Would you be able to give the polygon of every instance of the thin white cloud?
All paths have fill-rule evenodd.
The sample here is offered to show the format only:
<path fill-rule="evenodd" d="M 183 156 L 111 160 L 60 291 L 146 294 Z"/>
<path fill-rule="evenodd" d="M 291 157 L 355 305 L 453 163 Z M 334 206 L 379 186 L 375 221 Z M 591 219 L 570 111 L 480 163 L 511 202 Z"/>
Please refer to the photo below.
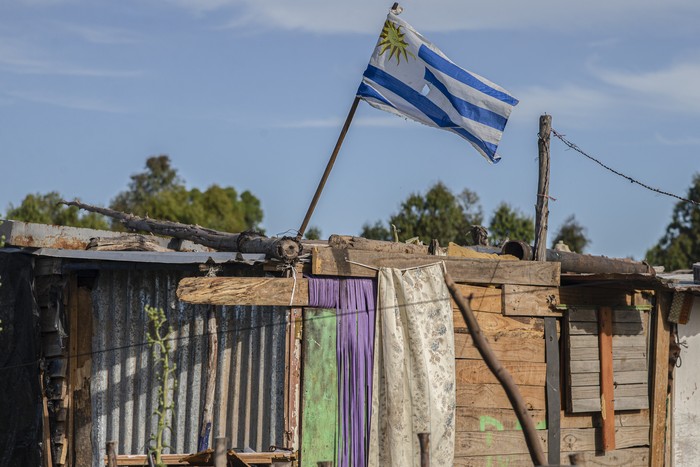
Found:
<path fill-rule="evenodd" d="M 90 67 L 68 63 L 46 57 L 40 51 L 32 50 L 23 45 L 14 44 L 0 37 L 0 70 L 21 74 L 48 75 L 59 75 L 93 77 L 110 78 L 132 78 L 142 76 L 144 72 L 137 70 L 123 70 L 105 69 Z"/>
<path fill-rule="evenodd" d="M 662 18 L 672 18 L 676 21 L 692 21 L 700 11 L 700 3 L 693 0 L 668 0 L 662 3 L 655 0 L 591 0 L 576 3 L 541 0 L 526 2 L 519 0 L 502 0 L 498 2 L 466 2 L 462 0 L 436 0 L 428 3 L 416 0 L 401 1 L 406 19 L 422 31 L 488 30 L 525 29 L 533 27 L 556 29 L 588 28 L 592 24 L 605 24 L 610 25 L 648 23 L 661 24 Z M 326 0 L 297 0 L 293 2 L 286 0 L 169 0 L 172 4 L 190 10 L 199 15 L 234 7 L 245 10 L 263 28 L 272 27 L 316 33 L 376 33 L 390 4 L 371 0 L 357 0 L 353 2 L 334 2 Z"/>
<path fill-rule="evenodd" d="M 110 45 L 135 44 L 143 41 L 141 35 L 126 29 L 103 26 L 89 26 L 65 23 L 58 23 L 57 26 L 63 30 L 78 36 L 88 42 L 96 44 Z"/>
<path fill-rule="evenodd" d="M 16 99 L 70 109 L 96 112 L 115 113 L 127 113 L 128 109 L 122 106 L 106 102 L 100 99 L 93 99 L 75 96 L 59 95 L 43 92 L 34 92 L 11 91 L 3 93 L 7 96 Z"/>
<path fill-rule="evenodd" d="M 664 69 L 645 71 L 614 70 L 591 66 L 592 70 L 600 80 L 625 91 L 634 97 L 640 104 L 671 111 L 685 113 L 700 113 L 700 88 L 697 84 L 700 80 L 700 60 L 676 63 Z"/>
<path fill-rule="evenodd" d="M 524 89 L 514 94 L 520 99 L 520 103 L 515 108 L 510 118 L 510 123 L 531 122 L 544 113 L 555 115 L 559 119 L 567 121 L 567 125 L 584 125 L 594 119 L 598 119 L 602 112 L 615 106 L 615 98 L 601 91 L 582 87 L 576 85 L 568 84 L 560 87 L 550 88 L 537 86 Z"/>
<path fill-rule="evenodd" d="M 655 134 L 655 139 L 658 143 L 669 146 L 696 146 L 700 145 L 700 137 L 680 137 L 670 138 L 658 133 Z"/>
<path fill-rule="evenodd" d="M 335 117 L 331 117 L 324 119 L 316 119 L 298 120 L 291 122 L 286 122 L 276 125 L 277 128 L 294 129 L 332 128 L 341 128 L 344 122 L 343 118 Z M 371 117 L 355 117 L 353 121 L 353 126 L 372 127 L 401 127 L 405 126 L 407 120 L 396 116 L 387 115 L 389 116 Z"/>

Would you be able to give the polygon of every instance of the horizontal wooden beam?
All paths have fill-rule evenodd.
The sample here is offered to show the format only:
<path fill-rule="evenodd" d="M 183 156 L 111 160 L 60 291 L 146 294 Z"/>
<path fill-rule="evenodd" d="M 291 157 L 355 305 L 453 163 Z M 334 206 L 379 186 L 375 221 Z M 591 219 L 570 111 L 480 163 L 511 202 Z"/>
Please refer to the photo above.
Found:
<path fill-rule="evenodd" d="M 387 267 L 403 269 L 423 266 L 443 261 L 448 272 L 456 282 L 479 284 L 512 284 L 554 286 L 559 286 L 560 263 L 517 261 L 506 261 L 456 258 L 436 256 L 375 252 L 371 251 L 329 248 L 314 248 L 312 258 L 312 274 L 319 275 L 365 277 L 375 277 L 379 267 Z"/>
<path fill-rule="evenodd" d="M 308 279 L 302 278 L 272 278 L 238 277 L 189 277 L 181 280 L 178 286 L 177 295 L 180 300 L 190 303 L 217 305 L 267 306 L 308 306 L 309 301 L 308 288 Z"/>

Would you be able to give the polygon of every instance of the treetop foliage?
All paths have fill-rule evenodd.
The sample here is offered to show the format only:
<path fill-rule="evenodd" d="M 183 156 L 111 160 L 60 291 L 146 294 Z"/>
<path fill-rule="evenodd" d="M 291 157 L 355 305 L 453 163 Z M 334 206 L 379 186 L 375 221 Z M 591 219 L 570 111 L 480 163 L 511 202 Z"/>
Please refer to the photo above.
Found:
<path fill-rule="evenodd" d="M 646 254 L 646 261 L 653 265 L 661 265 L 668 271 L 684 269 L 690 269 L 695 262 L 700 262 L 700 206 L 683 201 L 679 201 L 674 207 L 671 220 L 666 229 L 665 233 L 656 245 L 649 249 Z M 692 183 L 688 190 L 686 198 L 700 203 L 700 173 L 696 173 L 693 177 Z"/>
<path fill-rule="evenodd" d="M 195 224 L 212 229 L 230 232 L 242 232 L 248 230 L 258 230 L 263 218 L 263 213 L 259 199 L 247 190 L 239 195 L 235 188 L 212 185 L 204 191 L 197 188 L 187 189 L 184 182 L 178 175 L 176 169 L 171 166 L 170 159 L 166 154 L 147 158 L 144 171 L 132 175 L 127 189 L 119 193 L 110 204 L 111 209 L 142 216 L 188 224 Z M 19 207 L 10 206 L 7 214 L 8 218 L 32 222 L 104 229 L 109 228 L 109 224 L 103 216 L 92 213 L 81 214 L 78 208 L 57 204 L 63 198 L 56 191 L 46 194 L 27 195 Z M 111 228 L 115 230 L 124 230 L 119 221 L 112 221 Z"/>
<path fill-rule="evenodd" d="M 589 245 L 590 241 L 586 235 L 586 229 L 576 220 L 575 215 L 571 214 L 558 229 L 552 242 L 552 249 L 560 241 L 566 244 L 569 248 L 571 252 L 579 253 L 583 253 L 587 245 Z"/>
<path fill-rule="evenodd" d="M 467 189 L 456 195 L 449 190 L 442 182 L 437 182 L 423 195 L 416 193 L 411 194 L 400 206 L 399 212 L 391 216 L 387 224 L 378 221 L 373 224 L 366 223 L 363 227 L 360 235 L 366 238 L 385 240 L 392 240 L 393 235 L 389 227 L 393 224 L 397 229 L 401 241 L 414 237 L 419 237 L 423 243 L 427 244 L 433 239 L 437 239 L 441 245 L 447 245 L 450 241 L 461 245 L 470 244 L 472 240 L 470 234 L 472 226 L 483 224 L 484 217 L 477 193 Z M 493 214 L 489 228 L 491 244 L 498 245 L 507 238 L 531 242 L 534 238 L 534 223 L 532 218 L 526 216 L 505 203 L 501 203 Z"/>

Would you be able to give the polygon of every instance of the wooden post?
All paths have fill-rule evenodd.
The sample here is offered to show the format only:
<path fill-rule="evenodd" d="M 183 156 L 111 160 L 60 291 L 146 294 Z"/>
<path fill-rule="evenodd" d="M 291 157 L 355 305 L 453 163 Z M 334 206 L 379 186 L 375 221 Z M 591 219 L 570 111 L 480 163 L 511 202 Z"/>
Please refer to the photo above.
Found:
<path fill-rule="evenodd" d="M 653 334 L 651 342 L 653 355 L 652 362 L 653 375 L 651 395 L 650 446 L 650 467 L 663 467 L 665 457 L 666 421 L 668 390 L 668 369 L 669 355 L 670 325 L 667 319 L 672 300 L 672 294 L 658 292 L 657 297 L 655 311 L 653 315 Z"/>
<path fill-rule="evenodd" d="M 550 138 L 552 117 L 549 115 L 541 115 L 539 122 L 539 135 L 538 140 L 539 162 L 539 174 L 536 207 L 535 232 L 535 246 L 534 257 L 535 261 L 546 261 L 548 218 L 549 183 L 550 171 Z"/>
<path fill-rule="evenodd" d="M 299 397 L 301 389 L 301 324 L 302 309 L 297 307 L 291 307 L 287 313 L 288 319 L 286 334 L 285 373 L 285 390 L 284 394 L 285 414 L 285 447 L 295 450 L 298 449 L 299 429 Z"/>
<path fill-rule="evenodd" d="M 214 306 L 210 306 L 208 312 L 207 326 L 208 338 L 208 354 L 206 376 L 207 374 L 205 399 L 200 430 L 198 451 L 204 451 L 209 447 L 210 443 L 211 432 L 213 424 L 213 410 L 216 384 L 218 369 L 217 365 L 218 357 L 218 343 L 217 328 L 216 311 Z"/>
<path fill-rule="evenodd" d="M 420 456 L 421 467 L 430 467 L 430 446 L 429 439 L 430 433 L 418 433 L 417 435 L 419 439 L 420 451 Z"/>
<path fill-rule="evenodd" d="M 546 385 L 547 415 L 548 443 L 548 461 L 550 465 L 556 465 L 560 464 L 560 451 L 561 447 L 560 434 L 561 395 L 560 394 L 560 370 L 559 347 L 557 336 L 557 317 L 544 317 L 545 337 L 546 361 Z"/>
<path fill-rule="evenodd" d="M 107 467 L 117 467 L 116 445 L 116 441 L 108 441 L 106 444 Z"/>
<path fill-rule="evenodd" d="M 225 437 L 216 437 L 214 445 L 214 467 L 227 467 L 227 448 L 226 450 L 227 438 Z"/>
<path fill-rule="evenodd" d="M 600 391 L 602 426 L 602 446 L 604 452 L 612 451 L 616 448 L 615 435 L 614 391 L 613 357 L 612 336 L 613 332 L 612 313 L 612 308 L 608 307 L 600 307 L 598 314 L 598 319 L 599 331 L 598 335 L 599 345 L 600 369 Z"/>
<path fill-rule="evenodd" d="M 43 453 L 43 467 L 53 467 L 52 452 L 52 445 L 50 432 L 49 419 L 48 404 L 44 384 L 44 372 L 43 369 L 40 373 L 40 385 L 42 400 L 42 431 Z"/>
<path fill-rule="evenodd" d="M 333 167 L 343 141 L 351 123 L 360 100 L 360 98 L 356 96 L 352 104 L 334 149 L 313 198 L 298 232 L 297 239 L 301 239 L 303 236 L 319 199 L 322 191 Z"/>

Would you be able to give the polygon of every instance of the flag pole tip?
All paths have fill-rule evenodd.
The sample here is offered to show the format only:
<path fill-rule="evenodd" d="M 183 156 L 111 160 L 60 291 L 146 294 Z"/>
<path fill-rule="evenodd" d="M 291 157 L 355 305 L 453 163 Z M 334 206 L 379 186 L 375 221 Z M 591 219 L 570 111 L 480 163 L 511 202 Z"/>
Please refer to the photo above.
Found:
<path fill-rule="evenodd" d="M 393 14 L 399 15 L 403 10 L 403 9 L 399 4 L 398 2 L 395 2 L 390 9 Z"/>

